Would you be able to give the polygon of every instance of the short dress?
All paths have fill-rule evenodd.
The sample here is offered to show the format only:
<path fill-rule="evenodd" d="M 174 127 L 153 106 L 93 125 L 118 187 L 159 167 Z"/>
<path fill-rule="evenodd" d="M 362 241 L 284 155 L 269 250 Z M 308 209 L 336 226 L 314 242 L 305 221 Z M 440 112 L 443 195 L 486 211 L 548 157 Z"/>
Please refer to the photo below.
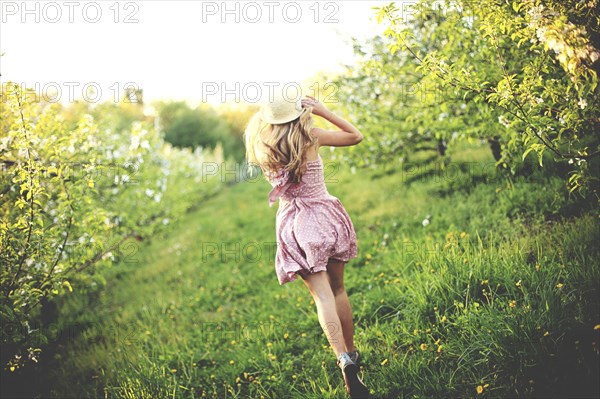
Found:
<path fill-rule="evenodd" d="M 275 259 L 275 268 L 280 285 L 296 280 L 297 274 L 306 275 L 326 270 L 326 266 L 330 258 L 345 262 L 357 257 L 357 238 L 352 221 L 339 199 L 328 192 L 325 184 L 323 162 L 319 154 L 318 159 L 307 162 L 307 168 L 299 184 L 288 181 L 290 173 L 281 169 L 274 175 L 264 174 L 273 187 L 269 195 L 269 204 L 271 208 L 279 197 L 279 206 L 276 216 L 276 227 L 277 249 Z"/>

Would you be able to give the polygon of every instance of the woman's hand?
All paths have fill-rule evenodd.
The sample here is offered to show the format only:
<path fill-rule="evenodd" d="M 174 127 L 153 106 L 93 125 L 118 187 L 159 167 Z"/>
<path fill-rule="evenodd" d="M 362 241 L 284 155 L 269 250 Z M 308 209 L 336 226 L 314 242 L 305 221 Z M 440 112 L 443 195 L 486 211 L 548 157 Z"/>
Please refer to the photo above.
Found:
<path fill-rule="evenodd" d="M 363 140 L 363 136 L 359 130 L 353 125 L 341 117 L 336 115 L 316 99 L 310 96 L 307 96 L 300 101 L 303 108 L 312 108 L 312 114 L 318 115 L 331 123 L 340 129 L 342 131 L 329 131 L 317 128 L 313 128 L 312 132 L 317 135 L 320 145 L 339 146 L 344 146 L 355 145 L 359 143 Z"/>
<path fill-rule="evenodd" d="M 312 107 L 312 114 L 322 117 L 326 118 L 325 117 L 330 114 L 330 112 L 327 107 L 320 102 L 314 98 L 310 96 L 306 96 L 306 98 L 302 99 L 301 102 L 302 107 L 309 108 L 307 107 Z"/>

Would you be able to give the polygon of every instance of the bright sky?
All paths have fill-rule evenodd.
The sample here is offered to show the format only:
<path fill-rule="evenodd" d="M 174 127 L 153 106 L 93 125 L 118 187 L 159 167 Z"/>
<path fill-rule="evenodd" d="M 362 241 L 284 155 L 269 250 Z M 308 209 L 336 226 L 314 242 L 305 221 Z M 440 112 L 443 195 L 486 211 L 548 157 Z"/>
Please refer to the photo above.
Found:
<path fill-rule="evenodd" d="M 83 96 L 85 84 L 101 89 L 103 100 L 120 96 L 126 83 L 132 83 L 143 89 L 146 103 L 156 99 L 184 99 L 193 103 L 204 102 L 219 104 L 222 100 L 255 102 L 269 93 L 270 87 L 281 88 L 285 84 L 295 85 L 313 77 L 320 70 L 331 71 L 340 70 L 343 63 L 354 61 L 350 37 L 367 38 L 383 30 L 377 24 L 371 7 L 388 3 L 379 1 L 158 1 L 110 1 L 67 1 L 43 2 L 1 1 L 0 35 L 0 70 L 2 81 L 24 82 L 38 92 L 60 88 L 60 100 L 64 103 Z"/>

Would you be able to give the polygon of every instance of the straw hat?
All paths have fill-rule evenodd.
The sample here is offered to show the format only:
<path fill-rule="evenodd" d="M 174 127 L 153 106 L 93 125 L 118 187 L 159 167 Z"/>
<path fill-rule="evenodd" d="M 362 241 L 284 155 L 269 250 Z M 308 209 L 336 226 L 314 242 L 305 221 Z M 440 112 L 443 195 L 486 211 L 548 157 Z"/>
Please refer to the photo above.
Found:
<path fill-rule="evenodd" d="M 276 95 L 273 100 L 262 104 L 260 112 L 260 117 L 265 121 L 271 124 L 282 124 L 287 123 L 296 119 L 305 111 L 301 104 L 301 98 L 293 99 L 295 98 L 288 98 L 281 95 Z"/>

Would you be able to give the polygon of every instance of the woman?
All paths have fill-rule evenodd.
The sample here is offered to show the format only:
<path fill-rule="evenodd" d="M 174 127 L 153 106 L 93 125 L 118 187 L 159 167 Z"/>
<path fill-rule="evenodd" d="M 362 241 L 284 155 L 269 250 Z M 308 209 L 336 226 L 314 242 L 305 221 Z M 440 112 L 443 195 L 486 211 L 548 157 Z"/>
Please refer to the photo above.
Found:
<path fill-rule="evenodd" d="M 359 144 L 363 138 L 361 132 L 349 122 L 331 112 L 321 103 L 312 97 L 290 101 L 281 95 L 263 106 L 250 122 L 245 132 L 246 158 L 249 163 L 258 164 L 273 188 L 269 195 L 270 207 L 279 197 L 279 206 L 276 216 L 277 249 L 275 267 L 280 285 L 295 280 L 299 274 L 311 293 L 317 308 L 318 319 L 337 358 L 337 364 L 341 369 L 346 387 L 352 399 L 368 397 L 369 392 L 359 376 L 359 351 L 354 347 L 352 312 L 348 297 L 344 287 L 344 264 L 357 256 L 357 239 L 352 222 L 339 199 L 329 194 L 325 185 L 323 164 L 318 152 L 321 146 L 351 146 Z M 331 131 L 313 127 L 312 114 L 324 118 L 341 130 Z"/>

